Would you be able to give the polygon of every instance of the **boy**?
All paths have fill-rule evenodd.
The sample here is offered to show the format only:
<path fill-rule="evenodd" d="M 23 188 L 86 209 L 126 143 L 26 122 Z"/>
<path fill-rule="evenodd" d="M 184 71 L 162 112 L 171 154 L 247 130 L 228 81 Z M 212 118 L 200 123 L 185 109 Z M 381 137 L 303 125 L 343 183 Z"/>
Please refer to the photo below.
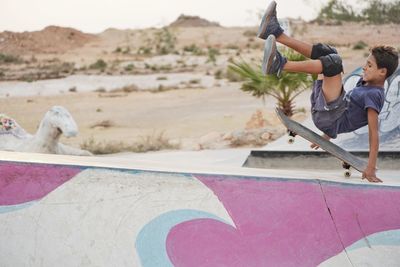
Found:
<path fill-rule="evenodd" d="M 320 43 L 313 45 L 297 40 L 285 34 L 276 17 L 276 2 L 272 1 L 263 17 L 258 33 L 258 37 L 266 40 L 262 68 L 264 74 L 274 74 L 279 75 L 282 71 L 295 72 L 301 72 L 313 74 L 319 74 L 320 79 L 314 82 L 311 98 L 311 108 L 312 118 L 317 128 L 321 130 L 325 139 L 336 138 L 338 134 L 353 131 L 368 124 L 369 134 L 369 148 L 370 146 L 368 165 L 362 174 L 362 178 L 372 182 L 382 182 L 376 175 L 376 165 L 379 146 L 378 117 L 384 103 L 384 82 L 396 69 L 398 65 L 398 54 L 393 47 L 385 46 L 376 46 L 372 49 L 363 68 L 363 75 L 357 85 L 349 94 L 345 93 L 342 84 L 342 61 L 335 48 L 325 44 Z M 298 62 L 287 61 L 276 48 L 276 41 L 291 48 L 312 60 Z M 317 144 L 312 144 L 312 148 L 318 149 Z"/>

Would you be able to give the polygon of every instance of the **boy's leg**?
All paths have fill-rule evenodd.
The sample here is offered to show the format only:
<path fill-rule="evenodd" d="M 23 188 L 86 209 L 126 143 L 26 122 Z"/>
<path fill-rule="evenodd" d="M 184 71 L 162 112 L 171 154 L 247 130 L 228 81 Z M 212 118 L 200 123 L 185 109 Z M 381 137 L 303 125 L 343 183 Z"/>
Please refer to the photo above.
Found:
<path fill-rule="evenodd" d="M 313 45 L 296 39 L 285 34 L 283 29 L 280 25 L 277 18 L 276 5 L 277 5 L 275 1 L 271 1 L 271 2 L 268 6 L 260 24 L 259 29 L 257 36 L 262 39 L 266 40 L 270 34 L 276 36 L 276 41 L 289 47 L 300 53 L 308 58 L 317 59 L 322 56 L 330 54 L 337 54 L 336 49 L 328 45 L 322 44 L 317 44 Z"/>
<path fill-rule="evenodd" d="M 277 37 L 276 40 L 278 42 L 294 50 L 308 58 L 311 58 L 311 56 L 313 45 L 296 39 L 287 35 L 283 33 Z"/>
<path fill-rule="evenodd" d="M 332 77 L 330 77 L 324 76 L 322 86 L 323 94 L 326 102 L 329 103 L 335 101 L 340 96 L 341 96 L 343 89 L 342 82 L 342 78 L 341 74 L 339 74 Z"/>
<path fill-rule="evenodd" d="M 342 62 L 340 56 L 336 54 L 330 54 L 322 56 L 315 60 L 301 61 L 289 61 L 283 56 L 280 53 L 276 48 L 276 40 L 274 35 L 270 35 L 265 42 L 264 57 L 262 67 L 264 74 L 275 74 L 279 75 L 281 71 L 296 72 L 300 72 L 312 74 L 318 74 L 323 73 L 323 84 L 322 86 L 323 92 L 326 102 L 332 102 L 340 96 L 342 92 L 342 81 L 341 72 L 343 71 Z M 312 45 L 311 53 L 315 54 L 315 50 Z M 317 52 L 324 51 L 318 48 Z M 305 49 L 306 45 L 304 45 Z"/>
<path fill-rule="evenodd" d="M 285 34 L 286 33 L 283 33 L 277 37 L 276 41 L 294 50 L 308 58 L 313 59 L 318 59 L 323 56 L 325 56 L 331 54 L 337 54 L 337 50 L 333 47 L 329 45 L 320 43 L 315 44 L 311 44 L 294 38 Z"/>

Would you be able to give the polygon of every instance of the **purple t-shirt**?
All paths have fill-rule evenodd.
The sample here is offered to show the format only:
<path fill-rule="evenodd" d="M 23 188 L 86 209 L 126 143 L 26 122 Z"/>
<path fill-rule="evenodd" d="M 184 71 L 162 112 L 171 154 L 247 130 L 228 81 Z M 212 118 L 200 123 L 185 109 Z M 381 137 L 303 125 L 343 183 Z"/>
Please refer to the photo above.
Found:
<path fill-rule="evenodd" d="M 377 111 L 378 115 L 383 107 L 385 98 L 384 93 L 384 89 L 380 87 L 371 86 L 365 85 L 362 79 L 360 79 L 355 88 L 347 93 L 346 96 L 347 106 L 346 110 L 343 114 L 338 120 L 336 125 L 337 127 L 337 134 L 351 132 L 364 126 L 368 124 L 367 108 L 371 108 Z"/>

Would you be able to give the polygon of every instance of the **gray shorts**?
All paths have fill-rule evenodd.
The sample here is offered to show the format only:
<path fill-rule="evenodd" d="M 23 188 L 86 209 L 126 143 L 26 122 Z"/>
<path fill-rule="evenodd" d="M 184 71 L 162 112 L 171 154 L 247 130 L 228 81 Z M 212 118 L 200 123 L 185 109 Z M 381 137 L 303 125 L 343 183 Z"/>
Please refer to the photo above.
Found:
<path fill-rule="evenodd" d="M 311 100 L 311 109 L 312 117 L 313 121 L 317 128 L 332 138 L 336 138 L 337 134 L 337 121 L 344 113 L 347 107 L 347 102 L 345 98 L 346 93 L 342 86 L 342 93 L 338 98 L 331 102 L 327 103 L 323 94 L 322 87 L 322 80 L 315 81 L 312 89 Z"/>

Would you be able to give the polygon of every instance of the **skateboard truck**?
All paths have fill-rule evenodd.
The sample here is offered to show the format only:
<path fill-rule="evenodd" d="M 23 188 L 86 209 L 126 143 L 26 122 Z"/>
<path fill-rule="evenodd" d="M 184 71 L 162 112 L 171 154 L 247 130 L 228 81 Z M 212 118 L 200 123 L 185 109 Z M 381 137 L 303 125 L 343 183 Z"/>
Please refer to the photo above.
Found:
<path fill-rule="evenodd" d="M 350 178 L 351 176 L 351 172 L 350 167 L 352 166 L 345 162 L 342 162 L 342 167 L 345 169 L 344 174 L 345 178 Z"/>
<path fill-rule="evenodd" d="M 289 136 L 288 141 L 289 144 L 293 144 L 295 142 L 295 138 L 297 134 L 294 132 L 290 130 L 287 130 L 288 136 Z"/>

